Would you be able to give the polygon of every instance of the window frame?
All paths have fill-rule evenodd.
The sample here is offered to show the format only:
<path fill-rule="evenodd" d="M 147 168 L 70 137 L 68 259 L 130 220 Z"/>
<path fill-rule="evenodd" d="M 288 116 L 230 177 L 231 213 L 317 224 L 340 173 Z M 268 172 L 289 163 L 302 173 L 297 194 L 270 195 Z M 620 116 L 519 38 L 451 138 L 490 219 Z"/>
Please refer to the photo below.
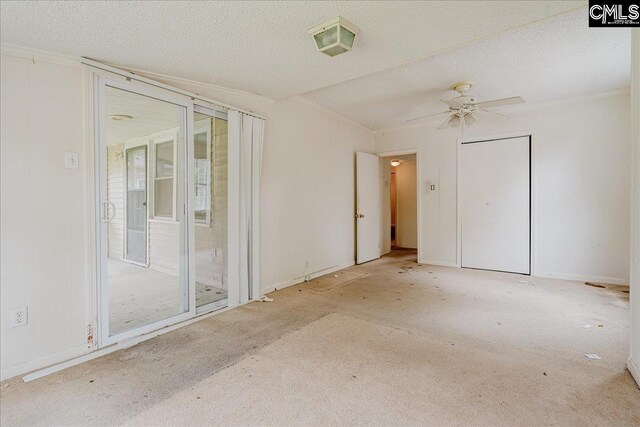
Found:
<path fill-rule="evenodd" d="M 177 221 L 176 215 L 177 193 L 177 149 L 178 129 L 170 129 L 154 135 L 149 138 L 149 142 L 151 159 L 151 177 L 152 191 L 150 191 L 149 197 L 151 200 L 151 209 L 149 214 L 150 220 L 169 222 L 173 222 Z M 166 216 L 156 215 L 156 206 L 155 197 L 157 180 L 169 179 L 172 178 L 172 197 L 171 216 Z M 173 150 L 173 172 L 171 177 L 157 177 L 157 146 L 171 141 Z"/>
<path fill-rule="evenodd" d="M 206 185 L 208 190 L 208 196 L 209 204 L 206 210 L 205 219 L 199 219 L 195 217 L 195 205 L 194 208 L 194 218 L 195 224 L 210 227 L 212 223 L 212 171 L 213 167 L 212 138 L 212 118 L 209 117 L 194 123 L 193 139 L 194 143 L 194 199 L 195 197 L 195 189 L 197 184 L 195 182 L 195 139 L 198 134 L 206 133 L 207 138 L 206 141 L 206 150 L 208 166 L 207 174 L 208 178 Z"/>

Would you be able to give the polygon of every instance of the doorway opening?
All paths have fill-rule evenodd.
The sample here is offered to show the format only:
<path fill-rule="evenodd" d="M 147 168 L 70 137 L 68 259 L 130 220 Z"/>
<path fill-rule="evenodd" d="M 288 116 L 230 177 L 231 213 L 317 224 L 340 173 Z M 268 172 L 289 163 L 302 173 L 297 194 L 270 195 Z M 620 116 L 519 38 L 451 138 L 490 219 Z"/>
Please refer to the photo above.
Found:
<path fill-rule="evenodd" d="M 356 232 L 356 265 L 376 259 L 392 252 L 411 251 L 415 253 L 417 262 L 421 261 L 421 211 L 420 156 L 418 148 L 374 154 L 356 152 L 356 208 L 355 212 Z M 435 190 L 435 183 L 429 186 Z"/>
<path fill-rule="evenodd" d="M 383 254 L 392 251 L 417 251 L 418 245 L 418 187 L 416 154 L 406 154 L 404 155 L 386 156 L 381 158 L 384 188 L 383 189 L 382 217 L 383 235 Z"/>

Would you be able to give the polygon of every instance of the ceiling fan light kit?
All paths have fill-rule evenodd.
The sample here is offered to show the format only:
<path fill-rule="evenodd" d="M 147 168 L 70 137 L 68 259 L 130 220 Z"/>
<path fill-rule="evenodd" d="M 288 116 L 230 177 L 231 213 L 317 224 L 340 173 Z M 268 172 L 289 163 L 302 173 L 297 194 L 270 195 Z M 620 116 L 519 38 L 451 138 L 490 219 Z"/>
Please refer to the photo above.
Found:
<path fill-rule="evenodd" d="M 449 127 L 453 128 L 462 127 L 471 127 L 478 121 L 474 115 L 477 111 L 505 118 L 509 117 L 502 114 L 487 110 L 487 108 L 493 108 L 526 103 L 520 96 L 480 102 L 473 96 L 467 93 L 475 84 L 471 81 L 461 81 L 450 86 L 449 89 L 458 92 L 459 96 L 451 99 L 443 99 L 440 101 L 449 106 L 449 110 L 440 113 L 424 116 L 406 121 L 411 122 L 434 116 L 445 114 L 449 114 L 449 117 L 437 128 L 441 130 Z"/>

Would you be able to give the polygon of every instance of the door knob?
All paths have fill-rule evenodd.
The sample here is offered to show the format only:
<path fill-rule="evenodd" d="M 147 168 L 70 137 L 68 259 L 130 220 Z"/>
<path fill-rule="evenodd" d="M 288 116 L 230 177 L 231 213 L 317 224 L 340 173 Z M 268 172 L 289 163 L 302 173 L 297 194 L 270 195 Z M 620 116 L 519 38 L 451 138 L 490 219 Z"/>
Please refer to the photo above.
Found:
<path fill-rule="evenodd" d="M 364 218 L 366 216 L 363 214 L 357 214 L 355 215 L 356 219 L 360 218 Z"/>

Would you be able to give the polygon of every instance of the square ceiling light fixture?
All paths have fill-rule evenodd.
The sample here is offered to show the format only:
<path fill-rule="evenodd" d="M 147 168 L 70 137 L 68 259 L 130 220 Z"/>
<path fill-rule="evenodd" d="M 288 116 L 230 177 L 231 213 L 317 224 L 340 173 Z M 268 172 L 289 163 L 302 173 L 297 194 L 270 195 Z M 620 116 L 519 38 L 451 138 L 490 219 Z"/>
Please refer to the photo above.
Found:
<path fill-rule="evenodd" d="M 330 21 L 312 28 L 308 32 L 313 38 L 320 52 L 322 52 L 332 57 L 351 50 L 354 42 L 355 37 L 359 30 L 358 28 L 342 17 L 338 16 Z"/>

